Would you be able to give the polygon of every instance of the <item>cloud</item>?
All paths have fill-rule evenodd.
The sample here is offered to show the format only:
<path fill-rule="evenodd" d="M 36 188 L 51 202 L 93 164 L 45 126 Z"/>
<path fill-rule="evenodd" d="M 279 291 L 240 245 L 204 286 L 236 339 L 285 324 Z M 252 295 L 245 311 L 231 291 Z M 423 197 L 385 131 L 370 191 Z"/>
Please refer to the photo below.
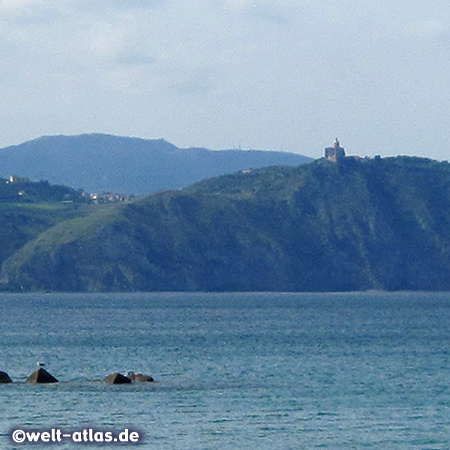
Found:
<path fill-rule="evenodd" d="M 164 6 L 168 0 L 70 0 L 74 8 L 79 8 L 86 9 L 100 13 L 109 10 L 116 10 L 123 11 L 137 9 L 142 9 L 144 10 Z"/>
<path fill-rule="evenodd" d="M 0 3 L 0 8 L 5 11 L 17 11 L 22 10 L 25 8 L 36 7 L 42 4 L 44 2 L 37 0 L 1 0 Z"/>
<path fill-rule="evenodd" d="M 241 15 L 246 18 L 255 19 L 276 24 L 285 24 L 289 22 L 289 11 L 291 11 L 291 7 L 289 6 L 289 2 L 280 3 L 264 0 L 223 0 L 222 7 L 226 10 Z"/>
<path fill-rule="evenodd" d="M 156 59 L 155 54 L 156 51 L 154 47 L 153 42 L 149 37 L 144 35 L 134 28 L 117 24 L 113 24 L 99 24 L 91 30 L 85 38 L 86 42 L 86 48 L 90 53 L 92 59 L 98 63 L 97 65 L 104 65 L 111 66 L 115 65 L 134 66 L 142 66 L 155 63 Z"/>
<path fill-rule="evenodd" d="M 256 5 L 261 4 L 261 0 L 226 0 L 225 3 L 225 7 L 226 7 L 233 10 L 243 10 L 247 8 L 252 7 Z"/>
<path fill-rule="evenodd" d="M 447 23 L 442 22 L 434 20 L 420 20 L 422 21 L 417 21 L 407 24 L 403 29 L 403 35 L 408 38 L 426 39 L 426 40 L 439 38 L 450 34 L 450 29 Z"/>
<path fill-rule="evenodd" d="M 53 6 L 50 1 L 40 0 L 0 0 L 0 22 L 16 23 L 20 25 L 34 24 L 38 23 L 47 24 L 59 17 L 63 9 L 64 1 Z"/>

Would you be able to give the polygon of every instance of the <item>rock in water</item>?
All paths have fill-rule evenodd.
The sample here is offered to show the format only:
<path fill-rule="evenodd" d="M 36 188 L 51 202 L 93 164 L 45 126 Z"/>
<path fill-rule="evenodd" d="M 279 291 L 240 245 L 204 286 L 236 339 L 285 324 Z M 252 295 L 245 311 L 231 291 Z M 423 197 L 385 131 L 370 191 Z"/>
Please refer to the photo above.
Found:
<path fill-rule="evenodd" d="M 0 383 L 12 383 L 12 381 L 8 374 L 6 372 L 0 371 Z"/>
<path fill-rule="evenodd" d="M 133 373 L 131 376 L 131 381 L 134 382 L 154 382 L 154 379 L 150 376 L 144 374 L 138 373 Z"/>
<path fill-rule="evenodd" d="M 127 384 L 131 383 L 131 379 L 119 373 L 113 373 L 104 378 L 104 381 L 109 384 Z"/>
<path fill-rule="evenodd" d="M 53 383 L 58 382 L 58 380 L 48 372 L 44 369 L 41 366 L 41 368 L 37 370 L 30 375 L 27 380 L 27 383 L 39 384 L 42 383 Z"/>

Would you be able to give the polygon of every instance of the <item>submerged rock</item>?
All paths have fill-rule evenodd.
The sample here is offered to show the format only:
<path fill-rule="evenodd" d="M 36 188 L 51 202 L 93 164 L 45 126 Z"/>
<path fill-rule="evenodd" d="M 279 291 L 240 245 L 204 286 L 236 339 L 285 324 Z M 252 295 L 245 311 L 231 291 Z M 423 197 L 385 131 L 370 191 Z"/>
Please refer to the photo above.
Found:
<path fill-rule="evenodd" d="M 4 383 L 2 384 L 8 383 L 12 383 L 12 381 L 8 374 L 6 372 L 0 371 L 0 383 Z"/>
<path fill-rule="evenodd" d="M 132 382 L 154 382 L 154 380 L 151 376 L 140 373 L 133 373 L 128 377 L 130 378 Z"/>
<path fill-rule="evenodd" d="M 27 383 L 31 383 L 35 384 L 42 383 L 54 383 L 59 381 L 52 375 L 43 368 L 41 367 L 30 375 L 27 380 Z"/>
<path fill-rule="evenodd" d="M 113 373 L 104 378 L 104 382 L 105 382 L 109 384 L 127 384 L 131 383 L 131 379 L 119 373 Z"/>

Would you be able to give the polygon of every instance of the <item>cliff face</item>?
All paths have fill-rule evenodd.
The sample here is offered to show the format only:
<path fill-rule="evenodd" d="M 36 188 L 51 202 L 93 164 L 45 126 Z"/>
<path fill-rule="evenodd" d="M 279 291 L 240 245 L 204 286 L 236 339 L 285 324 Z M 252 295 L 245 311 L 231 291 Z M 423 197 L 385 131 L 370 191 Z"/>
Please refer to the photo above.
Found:
<path fill-rule="evenodd" d="M 135 202 L 62 223 L 40 235 L 5 262 L 2 269 L 2 281 L 12 288 L 20 286 L 27 290 L 88 291 L 174 290 L 271 291 L 346 291 L 370 289 L 407 290 L 450 290 L 450 164 L 415 158 L 400 158 L 369 160 L 347 158 L 337 163 L 320 160 L 304 166 L 265 169 L 211 179 L 181 191 L 157 194 Z"/>

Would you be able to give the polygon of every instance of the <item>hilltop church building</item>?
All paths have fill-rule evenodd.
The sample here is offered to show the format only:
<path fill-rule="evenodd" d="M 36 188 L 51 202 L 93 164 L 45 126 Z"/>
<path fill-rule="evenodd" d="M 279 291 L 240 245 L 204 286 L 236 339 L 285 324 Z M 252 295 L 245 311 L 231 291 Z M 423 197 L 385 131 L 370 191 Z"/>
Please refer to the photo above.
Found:
<path fill-rule="evenodd" d="M 338 138 L 336 138 L 334 142 L 332 147 L 329 147 L 325 148 L 325 159 L 335 162 L 345 157 L 345 150 L 342 146 L 341 148 Z"/>

